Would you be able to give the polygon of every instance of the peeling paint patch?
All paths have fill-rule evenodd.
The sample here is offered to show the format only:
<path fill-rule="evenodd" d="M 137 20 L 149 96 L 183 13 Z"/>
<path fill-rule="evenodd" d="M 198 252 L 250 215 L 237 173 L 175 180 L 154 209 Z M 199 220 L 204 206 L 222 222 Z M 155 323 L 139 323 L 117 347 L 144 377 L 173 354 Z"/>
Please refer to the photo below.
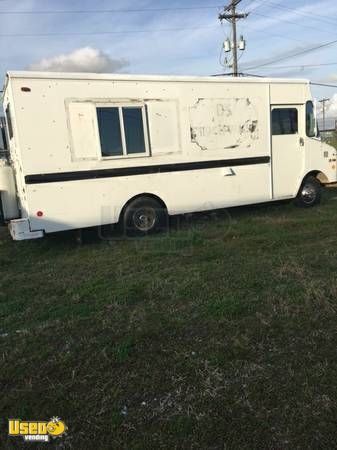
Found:
<path fill-rule="evenodd" d="M 201 150 L 207 150 L 207 148 L 201 146 L 198 142 L 197 137 L 196 130 L 191 127 L 190 129 L 191 137 L 191 141 L 197 145 Z"/>
<path fill-rule="evenodd" d="M 224 149 L 231 149 L 236 148 L 240 145 L 231 145 L 233 146 L 224 147 Z"/>
<path fill-rule="evenodd" d="M 259 124 L 258 109 L 255 105 L 258 101 L 248 98 L 211 99 L 199 98 L 195 104 L 190 109 L 191 142 L 195 144 L 202 150 L 216 150 L 231 149 L 243 146 L 251 148 L 253 142 L 259 139 Z"/>

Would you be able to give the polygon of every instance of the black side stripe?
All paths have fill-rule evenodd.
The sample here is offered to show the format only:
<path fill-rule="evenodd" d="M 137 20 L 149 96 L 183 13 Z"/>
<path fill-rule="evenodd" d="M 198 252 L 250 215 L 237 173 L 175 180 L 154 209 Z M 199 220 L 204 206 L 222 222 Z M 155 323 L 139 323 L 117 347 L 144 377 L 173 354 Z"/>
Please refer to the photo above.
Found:
<path fill-rule="evenodd" d="M 233 167 L 251 165 L 266 164 L 270 162 L 270 156 L 265 156 L 261 157 L 256 157 L 233 159 L 205 161 L 191 162 L 170 164 L 152 165 L 111 169 L 103 169 L 83 171 L 67 172 L 29 175 L 25 177 L 26 184 L 35 184 L 60 182 L 95 179 L 130 176 L 149 174 L 153 174 L 174 172 L 198 170 L 225 167 Z"/>

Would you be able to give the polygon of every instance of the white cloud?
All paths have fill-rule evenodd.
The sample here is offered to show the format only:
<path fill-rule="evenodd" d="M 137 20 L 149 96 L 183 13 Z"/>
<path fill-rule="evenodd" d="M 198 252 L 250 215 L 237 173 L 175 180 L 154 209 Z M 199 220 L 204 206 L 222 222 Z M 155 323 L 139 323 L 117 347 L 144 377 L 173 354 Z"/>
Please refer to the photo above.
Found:
<path fill-rule="evenodd" d="M 117 72 L 129 65 L 128 61 L 121 59 L 113 59 L 106 53 L 93 47 L 84 47 L 67 54 L 62 54 L 49 58 L 42 59 L 42 60 L 29 66 L 29 70 L 39 71 L 74 72 L 85 72 L 100 73 Z"/>

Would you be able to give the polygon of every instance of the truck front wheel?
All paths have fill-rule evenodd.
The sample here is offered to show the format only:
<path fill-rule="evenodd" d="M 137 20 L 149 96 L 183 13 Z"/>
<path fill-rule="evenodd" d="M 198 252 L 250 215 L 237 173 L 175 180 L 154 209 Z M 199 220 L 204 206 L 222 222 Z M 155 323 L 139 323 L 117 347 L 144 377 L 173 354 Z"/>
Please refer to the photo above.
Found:
<path fill-rule="evenodd" d="M 309 176 L 304 179 L 298 194 L 295 201 L 295 204 L 300 207 L 312 207 L 320 203 L 321 197 L 322 188 L 320 182 L 313 176 Z"/>

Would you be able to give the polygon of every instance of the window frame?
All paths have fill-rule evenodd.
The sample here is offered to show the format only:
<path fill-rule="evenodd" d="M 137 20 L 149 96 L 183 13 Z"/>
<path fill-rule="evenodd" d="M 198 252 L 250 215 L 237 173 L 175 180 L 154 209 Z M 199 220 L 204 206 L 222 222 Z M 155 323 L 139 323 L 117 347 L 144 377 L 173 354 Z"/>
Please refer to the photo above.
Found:
<path fill-rule="evenodd" d="M 110 160 L 149 157 L 151 156 L 150 151 L 150 146 L 148 128 L 148 123 L 147 116 L 146 105 L 142 103 L 131 102 L 115 103 L 95 103 L 96 115 L 97 131 L 99 140 L 98 157 L 101 160 Z M 121 137 L 123 154 L 119 155 L 111 156 L 103 156 L 102 151 L 100 137 L 99 123 L 98 118 L 97 112 L 97 108 L 118 108 L 120 127 Z M 123 108 L 137 108 L 141 109 L 142 115 L 143 129 L 145 149 L 145 152 L 127 154 L 127 149 L 125 132 L 123 112 Z"/>
<path fill-rule="evenodd" d="M 300 122 L 299 124 L 300 112 L 298 106 L 292 105 L 285 105 L 284 107 L 276 106 L 272 108 L 271 115 L 271 135 L 274 136 L 294 136 L 299 135 L 300 131 Z M 297 114 L 297 131 L 293 133 L 282 133 L 274 134 L 274 128 L 273 115 L 274 111 L 284 111 L 287 110 L 295 110 Z"/>

